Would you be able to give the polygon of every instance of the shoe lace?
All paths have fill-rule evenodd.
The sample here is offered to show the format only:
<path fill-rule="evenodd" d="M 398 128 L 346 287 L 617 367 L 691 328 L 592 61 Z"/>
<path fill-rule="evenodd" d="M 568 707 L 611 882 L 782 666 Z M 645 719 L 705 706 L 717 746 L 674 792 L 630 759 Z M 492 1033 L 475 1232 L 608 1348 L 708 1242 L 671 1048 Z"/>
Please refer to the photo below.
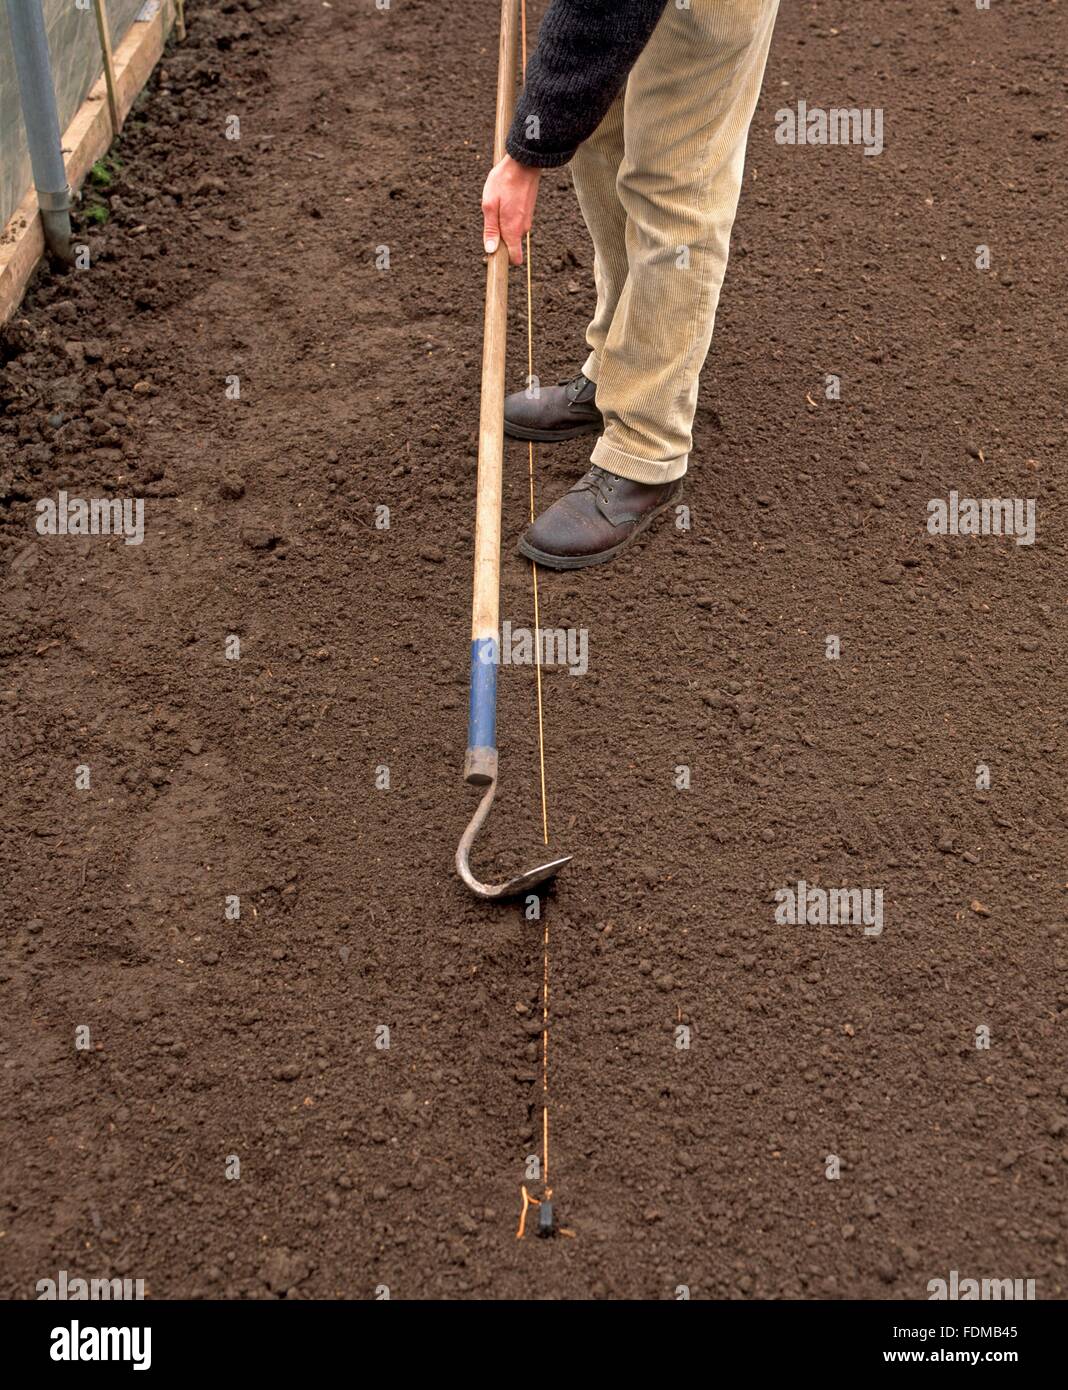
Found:
<path fill-rule="evenodd" d="M 601 501 L 607 503 L 608 499 L 608 494 L 612 492 L 616 480 L 614 476 L 595 464 L 588 471 L 573 487 L 571 491 L 590 491 L 595 493 L 600 497 Z"/>
<path fill-rule="evenodd" d="M 562 379 L 557 384 L 565 386 L 570 399 L 574 401 L 590 383 L 588 378 L 581 371 L 573 377 Z"/>

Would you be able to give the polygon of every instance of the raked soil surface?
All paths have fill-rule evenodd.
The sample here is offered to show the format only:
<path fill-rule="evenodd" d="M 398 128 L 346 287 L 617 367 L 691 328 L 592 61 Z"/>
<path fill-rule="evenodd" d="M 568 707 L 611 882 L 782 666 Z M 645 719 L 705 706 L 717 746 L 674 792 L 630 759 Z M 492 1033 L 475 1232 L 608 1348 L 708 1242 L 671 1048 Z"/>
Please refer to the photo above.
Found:
<path fill-rule="evenodd" d="M 702 389 L 683 525 L 667 516 L 621 562 L 579 575 L 540 574 L 542 623 L 586 632 L 588 671 L 545 670 L 546 769 L 552 847 L 575 855 L 532 923 L 518 906 L 476 902 L 455 878 L 451 859 L 476 797 L 462 782 L 483 283 L 478 200 L 491 149 L 498 7 L 487 0 L 188 3 L 188 42 L 170 47 L 78 221 L 89 269 L 39 275 L 0 338 L 0 736 L 3 748 L 0 1293 L 21 1299 L 58 1274 L 144 1278 L 149 1297 L 620 1298 L 923 1298 L 936 1277 L 1035 1278 L 1038 1298 L 1065 1297 L 1068 1166 L 1064 382 L 1064 4 L 784 4 L 755 121 L 728 276 Z M 534 240 L 535 371 L 549 382 L 577 369 L 592 301 L 592 256 L 565 170 L 544 177 Z M 486 876 L 535 863 L 541 843 L 534 670 L 518 664 L 501 670 L 502 789 L 475 863 Z M 550 931 L 552 1183 L 564 1236 L 515 1240 L 525 1158 L 540 1149 L 539 1016 L 544 923 Z M 145 541 L 36 534 L 36 502 L 63 489 L 71 496 L 145 498 Z M 798 102 L 882 109 L 885 149 L 777 144 L 775 111 Z M 1035 501 L 1036 538 L 929 534 L 928 501 L 958 495 Z M 501 614 L 517 628 L 532 624 L 531 573 L 513 548 L 528 509 L 526 446 L 507 448 Z M 776 892 L 797 882 L 880 892 L 881 927 L 777 922 Z M 589 440 L 536 451 L 536 491 L 548 501 L 585 468 Z M 524 278 L 513 272 L 509 384 L 525 377 Z"/>

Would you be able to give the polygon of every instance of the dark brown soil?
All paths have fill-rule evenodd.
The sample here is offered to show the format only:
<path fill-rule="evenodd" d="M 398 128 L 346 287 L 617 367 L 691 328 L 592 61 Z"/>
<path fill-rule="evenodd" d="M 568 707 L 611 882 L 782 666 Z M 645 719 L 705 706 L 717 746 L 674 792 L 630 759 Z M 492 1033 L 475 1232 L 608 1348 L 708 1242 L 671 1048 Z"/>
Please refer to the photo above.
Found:
<path fill-rule="evenodd" d="M 554 847 L 576 855 L 545 905 L 552 933 L 554 1189 L 569 1239 L 515 1241 L 524 1156 L 535 1147 L 541 926 L 467 896 L 451 867 L 475 795 L 462 784 L 483 267 L 477 204 L 491 141 L 497 7 L 439 0 L 373 4 L 189 4 L 189 42 L 170 51 L 123 135 L 106 224 L 83 224 L 91 270 L 40 276 L 2 337 L 0 729 L 4 748 L 0 1292 L 23 1299 L 56 1273 L 144 1277 L 150 1296 L 516 1297 L 796 1297 L 922 1298 L 938 1276 L 1034 1277 L 1040 1299 L 1065 1296 L 1068 1153 L 1064 788 L 1065 504 L 1063 449 L 1064 6 L 919 3 L 783 6 L 753 137 L 733 256 L 701 397 L 686 533 L 664 523 L 621 563 L 580 575 L 541 575 L 542 622 L 589 629 L 589 674 L 545 673 L 547 761 Z M 535 237 L 536 370 L 551 381 L 577 366 L 592 295 L 591 252 L 564 172 L 544 179 Z M 540 855 L 533 671 L 501 672 L 502 790 L 477 868 L 522 868 Z M 147 497 L 145 545 L 36 535 L 34 505 L 58 492 Z M 776 145 L 774 110 L 797 101 L 885 108 L 885 153 Z M 1038 542 L 927 536 L 926 504 L 949 493 L 1037 498 Z M 884 888 L 885 930 L 775 924 L 773 892 L 795 880 Z M 502 616 L 531 624 L 530 574 L 512 548 L 527 509 L 525 447 L 508 450 Z M 586 440 L 537 452 L 538 495 L 553 496 L 585 465 Z M 513 385 L 524 372 L 522 278 L 513 277 Z M 842 376 L 842 400 L 824 399 L 825 373 Z"/>

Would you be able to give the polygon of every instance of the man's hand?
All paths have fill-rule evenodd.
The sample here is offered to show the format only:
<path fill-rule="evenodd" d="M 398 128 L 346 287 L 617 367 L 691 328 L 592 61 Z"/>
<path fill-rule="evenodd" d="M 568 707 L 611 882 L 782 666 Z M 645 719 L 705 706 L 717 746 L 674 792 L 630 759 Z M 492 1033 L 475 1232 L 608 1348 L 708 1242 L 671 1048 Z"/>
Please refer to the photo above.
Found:
<path fill-rule="evenodd" d="M 522 264 L 522 239 L 532 224 L 541 173 L 541 168 L 522 165 L 507 154 L 488 174 L 482 197 L 482 209 L 484 221 L 484 246 L 488 255 L 496 250 L 501 238 L 505 241 L 511 263 L 517 265 Z"/>

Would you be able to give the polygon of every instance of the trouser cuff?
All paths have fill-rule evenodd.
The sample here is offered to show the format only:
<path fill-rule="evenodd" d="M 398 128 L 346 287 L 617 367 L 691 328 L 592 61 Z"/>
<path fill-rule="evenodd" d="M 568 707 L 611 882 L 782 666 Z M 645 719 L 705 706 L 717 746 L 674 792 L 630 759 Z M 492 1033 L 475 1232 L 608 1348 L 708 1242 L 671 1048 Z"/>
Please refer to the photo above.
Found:
<path fill-rule="evenodd" d="M 638 483 L 657 484 L 669 482 L 684 476 L 687 470 L 688 454 L 680 455 L 665 461 L 650 460 L 622 451 L 602 437 L 597 440 L 591 455 L 591 463 L 619 476 Z"/>

